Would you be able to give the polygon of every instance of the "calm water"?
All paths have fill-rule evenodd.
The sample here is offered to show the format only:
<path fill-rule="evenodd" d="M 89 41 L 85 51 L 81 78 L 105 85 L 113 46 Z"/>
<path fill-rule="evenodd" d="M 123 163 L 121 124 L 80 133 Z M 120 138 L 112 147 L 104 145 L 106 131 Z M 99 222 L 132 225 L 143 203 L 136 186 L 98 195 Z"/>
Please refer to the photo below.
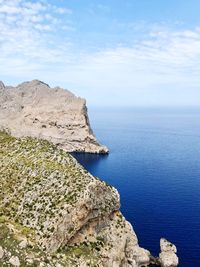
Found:
<path fill-rule="evenodd" d="M 100 141 L 108 146 L 111 153 L 107 156 L 88 155 L 80 154 L 76 156 L 80 163 L 94 175 L 100 177 L 116 187 L 119 191 L 121 196 L 121 209 L 126 218 L 131 222 L 139 238 L 140 245 L 150 250 L 153 254 L 158 255 L 159 251 L 159 243 L 160 237 L 164 237 L 175 243 L 178 249 L 178 255 L 180 258 L 180 267 L 200 267 L 200 111 L 183 112 L 179 111 L 133 110 L 129 109 L 113 110 L 103 109 L 105 110 L 90 110 L 89 114 L 92 127 L 96 135 Z"/>

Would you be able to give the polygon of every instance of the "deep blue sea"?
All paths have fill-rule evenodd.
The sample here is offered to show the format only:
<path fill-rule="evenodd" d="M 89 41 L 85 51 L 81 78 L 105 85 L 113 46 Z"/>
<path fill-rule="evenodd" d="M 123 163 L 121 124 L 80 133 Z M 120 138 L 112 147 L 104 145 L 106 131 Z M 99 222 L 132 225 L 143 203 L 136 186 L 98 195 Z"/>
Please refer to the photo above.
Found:
<path fill-rule="evenodd" d="M 159 241 L 161 237 L 165 237 L 177 246 L 180 263 L 180 267 L 200 267 L 200 110 L 141 109 L 106 109 L 90 109 L 89 113 L 91 125 L 99 141 L 108 146 L 110 150 L 109 156 L 104 156 L 85 154 L 77 154 L 76 156 L 80 163 L 94 175 L 106 181 L 116 187 L 120 193 L 121 197 L 121 210 L 126 218 L 131 222 L 138 237 L 140 245 L 150 250 L 152 254 L 158 255 L 159 251 Z"/>

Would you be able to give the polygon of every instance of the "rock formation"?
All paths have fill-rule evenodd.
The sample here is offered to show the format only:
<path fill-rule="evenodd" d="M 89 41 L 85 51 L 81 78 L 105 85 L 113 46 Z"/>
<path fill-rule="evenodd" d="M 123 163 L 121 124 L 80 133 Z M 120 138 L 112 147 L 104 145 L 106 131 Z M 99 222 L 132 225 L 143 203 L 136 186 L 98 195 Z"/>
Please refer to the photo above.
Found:
<path fill-rule="evenodd" d="M 127 267 L 147 266 L 150 262 L 150 253 L 146 250 L 139 247 L 137 238 L 132 228 L 119 211 L 120 206 L 119 195 L 116 189 L 89 174 L 73 157 L 49 142 L 30 138 L 17 139 L 3 132 L 0 132 L 0 229 L 0 266 L 8 263 L 14 266 L 38 266 L 59 267 L 72 266 Z"/>
<path fill-rule="evenodd" d="M 179 263 L 177 255 L 176 256 L 177 251 L 176 246 L 170 242 L 163 238 L 160 240 L 160 244 L 161 252 L 159 255 L 160 261 L 162 267 L 174 267 L 178 266 L 178 262 Z"/>
<path fill-rule="evenodd" d="M 149 251 L 139 246 L 137 237 L 132 227 L 125 219 L 120 211 L 120 202 L 119 195 L 116 189 L 88 173 L 67 151 L 75 151 L 95 153 L 107 153 L 107 148 L 97 143 L 89 124 L 85 100 L 76 97 L 68 91 L 58 88 L 51 89 L 48 85 L 36 80 L 31 82 L 24 83 L 16 87 L 6 87 L 0 81 L 0 131 L 0 190 L 0 266 L 77 267 L 147 267 L 150 263 L 160 264 L 164 267 L 174 267 L 178 265 L 175 246 L 162 238 L 161 243 L 161 252 L 158 259 L 151 256 Z"/>
<path fill-rule="evenodd" d="M 16 137 L 22 137 L 29 136 L 47 140 L 52 142 L 58 145 L 65 150 L 70 152 L 108 153 L 108 149 L 104 146 L 98 143 L 91 129 L 87 113 L 86 102 L 84 99 L 77 97 L 67 90 L 62 89 L 58 87 L 52 89 L 46 84 L 37 80 L 23 83 L 15 87 L 6 86 L 0 81 L 0 130 L 4 130 Z"/>

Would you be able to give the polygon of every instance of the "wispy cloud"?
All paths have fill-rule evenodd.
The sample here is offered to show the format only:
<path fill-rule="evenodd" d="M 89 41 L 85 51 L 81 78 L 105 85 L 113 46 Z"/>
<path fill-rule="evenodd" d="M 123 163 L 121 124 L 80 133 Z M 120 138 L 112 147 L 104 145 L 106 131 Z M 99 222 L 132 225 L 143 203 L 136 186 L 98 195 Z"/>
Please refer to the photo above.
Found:
<path fill-rule="evenodd" d="M 192 85 L 199 86 L 200 80 L 199 74 L 200 68 L 200 27 L 193 30 L 171 31 L 173 30 L 151 31 L 140 40 L 130 47 L 120 45 L 115 48 L 103 50 L 96 53 L 86 53 L 81 56 L 79 62 L 77 62 L 77 67 L 76 71 L 79 77 L 83 77 L 83 81 L 88 78 L 95 86 L 95 81 L 99 85 L 105 86 L 112 83 L 112 87 L 118 88 L 124 85 L 131 87 L 147 87 L 151 84 L 176 83 L 180 83 L 184 84 L 186 81 Z"/>
<path fill-rule="evenodd" d="M 73 66 L 65 66 L 62 72 L 58 74 L 57 79 L 64 84 L 68 84 L 73 88 L 80 88 L 84 91 L 83 95 L 92 103 L 100 102 L 109 105 L 110 102 L 120 105 L 182 105 L 199 105 L 200 89 L 199 91 L 200 83 L 200 28 L 199 29 L 178 31 L 166 30 L 157 32 L 151 31 L 141 40 L 137 42 L 131 47 L 121 46 L 114 48 L 100 51 L 96 53 L 86 53 L 81 56 L 80 61 Z"/>
<path fill-rule="evenodd" d="M 144 21 L 142 25 L 139 23 L 138 28 L 136 22 L 121 25 L 120 27 L 133 27 L 135 31 L 140 31 L 142 27 L 146 29 L 141 35 L 130 40 L 129 45 L 122 43 L 117 43 L 105 49 L 100 47 L 95 50 L 85 49 L 76 43 L 76 39 L 69 37 L 68 32 L 74 29 L 75 22 L 70 22 L 70 17 L 73 16 L 73 11 L 56 5 L 52 5 L 43 0 L 32 1 L 16 0 L 0 0 L 0 72 L 3 77 L 15 77 L 15 81 L 35 78 L 39 78 L 55 84 L 60 84 L 66 87 L 80 88 L 85 90 L 83 94 L 90 99 L 101 94 L 102 88 L 104 88 L 110 96 L 124 88 L 128 91 L 135 90 L 136 96 L 139 91 L 147 90 L 150 88 L 163 88 L 172 86 L 182 88 L 188 87 L 199 88 L 200 80 L 200 27 L 189 29 L 186 28 L 181 30 L 174 26 L 167 27 L 167 24 L 149 25 Z M 98 90 L 93 91 L 94 88 Z"/>
<path fill-rule="evenodd" d="M 69 15 L 73 12 L 69 9 L 63 8 L 52 5 L 45 1 L 39 0 L 35 2 L 20 0 L 0 0 L 0 51 L 1 49 L 0 58 L 1 65 L 5 67 L 10 65 L 13 66 L 13 62 L 21 62 L 32 64 L 34 59 L 36 60 L 40 59 L 46 61 L 56 62 L 57 58 L 60 54 L 60 47 L 53 42 L 57 41 L 53 38 L 60 26 L 63 26 L 64 22 L 61 16 L 57 16 L 61 14 Z M 66 28 L 69 30 L 70 27 Z"/>

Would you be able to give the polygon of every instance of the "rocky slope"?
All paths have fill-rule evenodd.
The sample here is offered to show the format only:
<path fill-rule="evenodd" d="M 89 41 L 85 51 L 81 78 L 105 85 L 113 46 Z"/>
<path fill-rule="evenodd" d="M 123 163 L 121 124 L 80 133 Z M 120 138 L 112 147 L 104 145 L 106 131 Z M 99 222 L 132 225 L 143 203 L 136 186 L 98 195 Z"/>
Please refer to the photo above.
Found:
<path fill-rule="evenodd" d="M 70 266 L 129 267 L 147 266 L 150 262 L 150 253 L 146 250 L 139 247 L 137 238 L 132 228 L 119 211 L 120 205 L 118 192 L 112 187 L 89 174 L 73 157 L 49 142 L 30 138 L 17 139 L 3 132 L 0 132 L 0 238 L 0 266 L 36 266 L 61 267 Z"/>
<path fill-rule="evenodd" d="M 98 143 L 91 129 L 87 113 L 86 103 L 84 99 L 77 97 L 67 90 L 62 89 L 58 87 L 52 89 L 46 84 L 37 80 L 33 80 L 33 81 L 20 84 L 16 87 L 6 86 L 0 81 L 0 130 L 4 130 L 16 137 L 22 137 L 29 136 L 47 140 L 52 142 L 58 145 L 65 150 L 69 152 L 75 151 L 76 152 L 103 153 L 107 153 L 108 149 L 104 146 Z"/>

